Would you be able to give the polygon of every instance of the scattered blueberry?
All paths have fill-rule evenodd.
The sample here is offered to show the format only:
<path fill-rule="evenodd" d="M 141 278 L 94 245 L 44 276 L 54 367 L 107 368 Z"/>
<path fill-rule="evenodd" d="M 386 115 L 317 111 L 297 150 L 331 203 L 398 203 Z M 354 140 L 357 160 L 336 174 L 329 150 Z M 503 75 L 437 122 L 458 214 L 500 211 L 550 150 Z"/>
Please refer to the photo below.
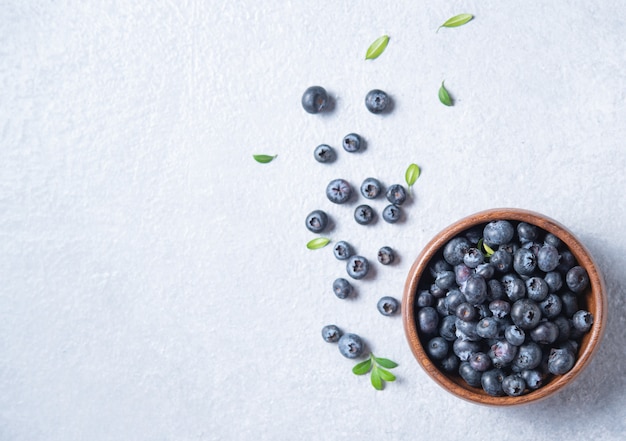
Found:
<path fill-rule="evenodd" d="M 321 163 L 329 163 L 334 161 L 336 157 L 335 153 L 333 148 L 325 144 L 321 144 L 316 147 L 314 151 L 314 156 L 315 160 Z"/>
<path fill-rule="evenodd" d="M 367 225 L 371 223 L 375 218 L 375 214 L 372 208 L 368 205 L 363 204 L 356 207 L 354 213 L 354 218 L 356 222 L 362 225 Z"/>
<path fill-rule="evenodd" d="M 352 153 L 359 151 L 362 147 L 363 142 L 361 136 L 354 133 L 350 133 L 343 138 L 342 145 L 345 151 Z"/>
<path fill-rule="evenodd" d="M 364 278 L 367 274 L 369 270 L 369 261 L 364 257 L 356 255 L 358 256 L 351 256 L 348 260 L 346 268 L 348 275 L 354 279 L 360 279 Z"/>
<path fill-rule="evenodd" d="M 322 328 L 322 336 L 325 341 L 331 343 L 337 342 L 341 336 L 342 334 L 341 330 L 335 325 L 327 325 Z"/>
<path fill-rule="evenodd" d="M 342 179 L 333 179 L 328 185 L 326 189 L 326 195 L 331 202 L 338 204 L 343 204 L 349 200 L 352 193 L 352 187 L 346 180 Z"/>
<path fill-rule="evenodd" d="M 390 99 L 386 93 L 382 90 L 374 89 L 367 93 L 365 100 L 365 104 L 367 109 L 372 113 L 378 114 L 384 112 L 390 103 Z"/>
<path fill-rule="evenodd" d="M 351 359 L 357 358 L 363 353 L 364 349 L 364 345 L 361 338 L 357 335 L 352 333 L 346 333 L 339 338 L 338 343 L 338 348 L 341 354 L 345 357 Z"/>
<path fill-rule="evenodd" d="M 352 247 L 348 243 L 344 241 L 339 241 L 334 245 L 333 250 L 334 256 L 339 260 L 346 260 L 353 255 Z"/>
<path fill-rule="evenodd" d="M 388 246 L 384 246 L 379 249 L 377 257 L 379 262 L 384 265 L 387 265 L 392 264 L 395 258 L 395 254 L 392 248 Z"/>
<path fill-rule="evenodd" d="M 382 184 L 376 179 L 371 177 L 365 179 L 361 185 L 360 190 L 361 194 L 367 199 L 374 199 L 378 197 L 382 191 Z"/>
<path fill-rule="evenodd" d="M 341 299 L 345 299 L 352 294 L 353 290 L 352 286 L 346 279 L 342 278 L 337 278 L 333 283 L 333 291 L 337 297 Z"/>
<path fill-rule="evenodd" d="M 313 86 L 306 89 L 302 97 L 301 102 L 303 107 L 305 111 L 311 114 L 315 114 L 320 112 L 324 110 L 328 103 L 328 96 L 326 91 L 323 87 L 319 86 Z"/>
<path fill-rule="evenodd" d="M 392 297 L 388 296 L 383 296 L 385 297 L 381 297 L 377 303 L 377 308 L 379 312 L 383 315 L 388 316 L 395 314 L 398 310 L 400 306 L 398 300 Z"/>
<path fill-rule="evenodd" d="M 382 213 L 382 216 L 385 221 L 392 224 L 397 222 L 400 218 L 401 212 L 401 208 L 396 206 L 392 204 L 385 207 Z"/>
<path fill-rule="evenodd" d="M 306 226 L 311 232 L 318 233 L 322 231 L 327 227 L 328 223 L 328 216 L 324 211 L 320 210 L 315 210 L 309 214 L 306 218 Z"/>
<path fill-rule="evenodd" d="M 392 204 L 397 205 L 401 205 L 405 202 L 407 195 L 405 188 L 399 184 L 393 184 L 387 189 L 386 196 L 387 200 Z"/>

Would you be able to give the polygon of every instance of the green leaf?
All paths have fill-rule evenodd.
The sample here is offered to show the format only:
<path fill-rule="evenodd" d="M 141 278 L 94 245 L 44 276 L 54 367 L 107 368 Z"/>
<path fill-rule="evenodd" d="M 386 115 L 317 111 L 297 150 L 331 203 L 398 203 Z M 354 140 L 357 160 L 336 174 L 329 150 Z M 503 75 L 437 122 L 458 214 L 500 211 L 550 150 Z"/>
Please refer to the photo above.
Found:
<path fill-rule="evenodd" d="M 377 39 L 371 44 L 367 50 L 365 59 L 375 59 L 381 55 L 384 51 L 389 41 L 389 36 L 383 35 Z"/>
<path fill-rule="evenodd" d="M 485 256 L 489 258 L 490 257 L 494 254 L 494 250 L 490 247 L 484 243 L 484 239 L 482 238 L 480 238 L 478 244 L 477 243 L 478 249 L 482 249 L 485 253 Z"/>
<path fill-rule="evenodd" d="M 398 366 L 398 364 L 391 360 L 384 358 L 374 357 L 376 363 L 383 367 L 390 369 L 394 368 Z"/>
<path fill-rule="evenodd" d="M 330 241 L 330 239 L 322 237 L 318 237 L 309 241 L 306 245 L 308 249 L 313 250 L 319 249 L 325 247 Z"/>
<path fill-rule="evenodd" d="M 382 368 L 378 368 L 378 373 L 381 379 L 385 381 L 392 382 L 396 380 L 396 379 L 395 375 L 388 371 Z"/>
<path fill-rule="evenodd" d="M 412 187 L 420 175 L 421 171 L 419 166 L 417 164 L 411 163 L 413 164 L 410 164 L 405 173 L 405 179 L 408 186 L 408 187 Z"/>
<path fill-rule="evenodd" d="M 364 361 L 359 363 L 352 368 L 352 372 L 357 375 L 363 375 L 369 372 L 372 364 L 371 359 L 368 359 Z"/>
<path fill-rule="evenodd" d="M 465 24 L 474 18 L 472 14 L 462 13 L 464 14 L 459 14 L 445 21 L 437 30 L 438 31 L 442 27 L 452 28 L 460 26 Z"/>
<path fill-rule="evenodd" d="M 373 387 L 378 390 L 382 390 L 383 388 L 382 380 L 379 373 L 379 368 L 375 366 L 374 367 L 371 372 L 370 380 Z"/>
<path fill-rule="evenodd" d="M 447 90 L 444 85 L 444 84 L 443 80 L 442 83 L 438 93 L 439 99 L 443 104 L 447 106 L 451 106 L 453 105 L 452 100 Z"/>
<path fill-rule="evenodd" d="M 262 154 L 256 154 L 252 156 L 257 162 L 265 164 L 271 162 L 275 157 L 276 159 L 277 155 L 272 155 L 274 156 Z"/>

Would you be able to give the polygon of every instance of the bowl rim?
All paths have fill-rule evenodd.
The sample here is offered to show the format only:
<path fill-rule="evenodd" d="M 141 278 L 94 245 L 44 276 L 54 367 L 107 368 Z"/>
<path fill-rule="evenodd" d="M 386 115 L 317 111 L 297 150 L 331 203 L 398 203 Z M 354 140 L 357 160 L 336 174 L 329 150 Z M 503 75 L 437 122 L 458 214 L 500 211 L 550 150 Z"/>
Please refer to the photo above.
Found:
<path fill-rule="evenodd" d="M 589 251 L 567 227 L 547 216 L 534 211 L 516 208 L 494 208 L 481 211 L 462 218 L 443 229 L 431 239 L 418 255 L 410 269 L 404 286 L 402 316 L 405 335 L 411 350 L 420 365 L 433 380 L 447 391 L 460 398 L 475 403 L 490 406 L 508 406 L 525 404 L 543 399 L 568 386 L 587 367 L 598 348 L 606 327 L 607 301 L 605 284 L 596 264 Z M 428 269 L 428 263 L 449 240 L 460 233 L 474 226 L 484 224 L 495 219 L 501 219 L 531 223 L 559 237 L 568 247 L 580 265 L 586 269 L 590 280 L 590 288 L 586 295 L 587 308 L 594 316 L 594 322 L 589 332 L 583 336 L 579 353 L 574 367 L 567 373 L 553 378 L 549 383 L 538 389 L 518 397 L 505 396 L 497 397 L 491 396 L 479 389 L 453 381 L 449 376 L 445 374 L 430 360 L 421 344 L 416 325 L 414 303 L 422 273 Z"/>

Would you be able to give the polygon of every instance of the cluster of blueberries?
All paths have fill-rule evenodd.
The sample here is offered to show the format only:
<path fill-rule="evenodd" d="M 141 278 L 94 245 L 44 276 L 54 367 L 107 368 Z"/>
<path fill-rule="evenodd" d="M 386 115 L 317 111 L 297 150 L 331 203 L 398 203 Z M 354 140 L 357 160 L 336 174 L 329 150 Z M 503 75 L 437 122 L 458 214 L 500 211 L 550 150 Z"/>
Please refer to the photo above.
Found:
<path fill-rule="evenodd" d="M 446 373 L 459 375 L 471 386 L 481 388 L 491 396 L 518 396 L 541 387 L 551 375 L 565 374 L 574 366 L 581 338 L 593 325 L 593 315 L 584 309 L 583 296 L 590 284 L 588 274 L 558 237 L 530 223 L 499 220 L 466 231 L 450 240 L 429 264 L 429 271 L 420 283 L 416 297 L 416 325 L 424 348 L 431 360 Z"/>
<path fill-rule="evenodd" d="M 348 358 L 357 358 L 363 354 L 364 346 L 362 339 L 354 333 L 344 333 L 335 325 L 327 325 L 322 328 L 322 337 L 326 342 L 337 343 L 341 354 Z M 365 278 L 369 272 L 370 266 L 368 259 L 355 253 L 351 245 L 345 241 L 339 241 L 334 245 L 333 252 L 337 260 L 346 261 L 346 272 L 352 279 L 359 280 Z M 381 216 L 387 223 L 395 223 L 400 219 L 402 212 L 400 206 L 406 201 L 407 195 L 405 188 L 397 183 L 387 188 L 385 195 L 390 204 L 385 207 Z M 311 86 L 302 95 L 302 105 L 305 111 L 312 114 L 320 113 L 329 107 L 330 99 L 325 89 L 319 86 Z M 353 189 L 349 182 L 343 179 L 334 179 L 326 187 L 326 197 L 335 204 L 344 204 L 353 197 Z M 367 94 L 365 100 L 366 109 L 376 114 L 388 112 L 391 107 L 391 98 L 384 92 L 375 88 Z M 305 225 L 312 233 L 322 233 L 329 225 L 329 216 L 322 210 L 313 210 L 306 218 Z M 379 180 L 372 178 L 366 178 L 360 188 L 361 196 L 372 201 L 383 194 L 383 187 Z M 370 205 L 362 204 L 355 207 L 354 220 L 361 225 L 371 224 L 377 215 Z M 351 132 L 342 139 L 342 148 L 349 153 L 355 153 L 363 150 L 365 143 L 361 136 Z M 390 296 L 384 296 L 377 302 L 377 310 L 386 317 L 395 314 L 400 306 L 398 300 Z M 331 163 L 337 158 L 333 148 L 325 143 L 316 147 L 314 151 L 314 159 L 321 163 Z M 337 278 L 333 283 L 333 291 L 338 298 L 346 299 L 355 291 L 352 285 L 346 278 Z M 392 247 L 384 246 L 378 250 L 377 259 L 381 264 L 386 265 L 393 263 L 395 256 Z"/>

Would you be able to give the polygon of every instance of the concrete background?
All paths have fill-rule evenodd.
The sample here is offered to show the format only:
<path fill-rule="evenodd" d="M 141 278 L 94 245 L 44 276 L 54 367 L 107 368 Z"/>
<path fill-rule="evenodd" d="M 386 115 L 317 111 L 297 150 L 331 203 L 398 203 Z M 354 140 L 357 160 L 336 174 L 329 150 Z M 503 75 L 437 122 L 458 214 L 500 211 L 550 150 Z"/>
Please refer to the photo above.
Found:
<path fill-rule="evenodd" d="M 0 10 L 0 440 L 150 440 L 535 439 L 619 440 L 626 429 L 625 266 L 626 6 L 620 0 L 560 1 L 340 2 L 334 1 L 2 1 Z M 606 277 L 610 313 L 606 337 L 594 361 L 573 386 L 551 399 L 522 408 L 493 409 L 462 402 L 429 380 L 407 348 L 400 317 L 385 318 L 375 310 L 380 295 L 400 297 L 408 269 L 423 246 L 446 225 L 478 210 L 506 206 L 537 210 L 567 225 L 590 249 Z M 387 184 L 403 181 L 405 168 L 413 161 L 423 168 L 404 222 L 361 227 L 352 220 L 352 207 L 332 206 L 323 195 L 328 180 L 341 176 L 356 185 L 370 175 Z M 303 227 L 306 214 L 316 208 L 326 209 L 335 224 L 328 237 L 350 241 L 360 253 L 373 259 L 379 247 L 387 244 L 397 250 L 400 262 L 388 268 L 376 264 L 373 278 L 356 283 L 357 298 L 341 302 L 330 291 L 332 280 L 346 273 L 329 248 L 312 252 L 304 246 L 314 236 Z M 397 380 L 380 393 L 350 371 L 353 364 L 320 338 L 321 327 L 329 322 L 361 335 L 375 354 L 398 361 Z M 301 93 L 312 84 L 324 85 L 337 101 L 332 114 L 307 115 L 300 106 Z M 371 88 L 385 89 L 395 100 L 394 112 L 383 117 L 367 113 L 362 100 Z M 343 135 L 357 131 L 368 141 L 366 151 L 351 156 L 339 148 Z M 337 147 L 338 160 L 330 166 L 314 162 L 312 149 L 322 142 Z M 392 37 L 386 52 L 375 61 L 363 60 L 368 45 L 383 33 Z M 462 28 L 435 30 L 444 20 L 463 11 L 476 17 Z M 456 102 L 452 108 L 439 103 L 436 93 L 443 79 Z M 254 153 L 279 154 L 274 162 L 262 166 L 251 159 Z M 371 205 L 380 213 L 382 200 Z"/>

